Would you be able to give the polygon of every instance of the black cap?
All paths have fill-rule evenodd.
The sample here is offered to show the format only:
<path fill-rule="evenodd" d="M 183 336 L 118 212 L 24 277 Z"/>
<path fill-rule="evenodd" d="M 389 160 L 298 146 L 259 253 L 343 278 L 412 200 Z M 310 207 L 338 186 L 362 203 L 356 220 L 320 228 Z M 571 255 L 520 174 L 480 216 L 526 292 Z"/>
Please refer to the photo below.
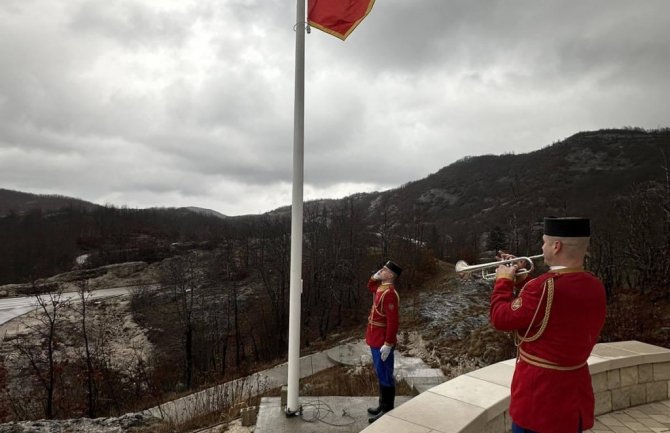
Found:
<path fill-rule="evenodd" d="M 398 276 L 401 274 L 402 270 L 402 268 L 392 261 L 389 260 L 385 265 L 385 267 L 386 267 Z"/>
<path fill-rule="evenodd" d="M 561 237 L 590 237 L 590 222 L 588 218 L 570 217 L 559 218 L 551 217 L 544 218 L 544 234 L 548 236 Z"/>

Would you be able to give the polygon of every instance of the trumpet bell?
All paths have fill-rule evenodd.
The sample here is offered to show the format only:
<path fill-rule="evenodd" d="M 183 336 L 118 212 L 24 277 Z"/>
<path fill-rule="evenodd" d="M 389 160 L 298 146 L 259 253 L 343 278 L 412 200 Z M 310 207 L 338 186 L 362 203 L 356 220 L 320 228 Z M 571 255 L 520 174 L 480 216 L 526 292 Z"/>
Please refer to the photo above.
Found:
<path fill-rule="evenodd" d="M 467 271 L 468 265 L 468 263 L 463 260 L 460 260 L 456 262 L 455 267 L 455 272 L 457 272 L 458 273 Z"/>

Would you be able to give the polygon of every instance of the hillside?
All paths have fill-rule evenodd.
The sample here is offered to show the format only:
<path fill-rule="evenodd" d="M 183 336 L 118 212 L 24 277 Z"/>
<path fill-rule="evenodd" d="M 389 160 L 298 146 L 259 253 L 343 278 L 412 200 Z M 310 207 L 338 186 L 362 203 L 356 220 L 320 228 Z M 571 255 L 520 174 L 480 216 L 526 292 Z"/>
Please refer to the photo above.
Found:
<path fill-rule="evenodd" d="M 511 215 L 531 212 L 540 215 L 555 215 L 572 214 L 597 215 L 605 204 L 615 199 L 628 190 L 632 184 L 664 178 L 664 155 L 670 155 L 670 131 L 649 132 L 638 130 L 606 130 L 579 133 L 545 148 L 526 154 L 490 155 L 463 159 L 422 180 L 410 183 L 393 192 L 400 211 L 423 213 L 426 220 L 438 223 L 447 223 L 457 226 L 477 222 L 488 223 L 499 222 Z"/>
<path fill-rule="evenodd" d="M 305 229 L 307 234 L 328 220 L 336 217 L 361 236 L 367 236 L 367 245 L 377 245 L 384 254 L 394 239 L 412 239 L 430 247 L 437 257 L 451 261 L 461 258 L 470 259 L 493 247 L 492 234 L 497 233 L 507 247 L 519 253 L 534 254 L 539 246 L 539 224 L 544 216 L 579 215 L 592 217 L 595 233 L 606 225 L 623 224 L 617 203 L 639 195 L 633 188 L 642 184 L 647 192 L 665 184 L 670 152 L 670 128 L 650 131 L 635 129 L 607 130 L 582 132 L 533 152 L 522 154 L 488 155 L 464 158 L 424 178 L 387 191 L 355 194 L 339 200 L 318 200 L 305 203 Z M 165 257 L 165 248 L 173 243 L 212 241 L 224 239 L 249 239 L 265 232 L 277 233 L 289 230 L 290 207 L 283 207 L 265 214 L 223 218 L 201 210 L 177 209 L 108 209 L 73 199 L 55 196 L 43 196 L 0 190 L 0 212 L 23 213 L 26 209 L 37 208 L 47 211 L 56 207 L 79 205 L 87 215 L 60 215 L 60 225 L 77 218 L 77 228 L 59 229 L 58 243 L 68 246 L 67 255 L 52 259 L 46 268 L 52 273 L 66 271 L 77 255 L 112 250 L 98 265 L 108 264 L 116 260 L 146 260 L 136 255 L 118 254 L 126 251 L 151 250 L 156 259 Z M 9 223 L 7 218 L 0 218 L 0 233 L 7 241 L 0 256 L 12 257 L 22 238 L 12 233 L 27 223 L 23 220 Z M 24 282 L 28 271 L 16 271 L 15 275 L 23 277 Z M 46 267 L 23 263 L 31 269 L 41 269 Z M 38 272 L 38 276 L 48 275 L 47 270 Z M 25 260 L 30 260 L 32 254 L 24 253 Z"/>
<path fill-rule="evenodd" d="M 319 208 L 332 210 L 348 208 L 362 219 L 362 226 L 382 237 L 400 236 L 426 242 L 438 257 L 452 261 L 461 258 L 475 258 L 486 248 L 491 232 L 505 233 L 504 245 L 521 254 L 537 254 L 541 232 L 541 222 L 544 216 L 582 215 L 592 218 L 594 233 L 606 227 L 623 224 L 618 206 L 621 201 L 636 201 L 639 194 L 637 187 L 663 195 L 662 189 L 667 189 L 666 171 L 670 166 L 670 128 L 650 131 L 635 129 L 603 130 L 582 132 L 533 152 L 521 154 L 488 155 L 464 158 L 424 178 L 387 191 L 357 194 L 338 200 L 317 200 L 305 204 L 306 213 L 318 213 Z M 283 207 L 269 213 L 273 215 L 290 215 L 290 207 Z"/>
<path fill-rule="evenodd" d="M 312 206 L 318 205 L 333 207 L 342 201 L 353 200 L 368 207 L 367 217 L 371 221 L 380 216 L 384 207 L 395 207 L 398 214 L 420 216 L 424 221 L 437 224 L 460 225 L 475 222 L 492 223 L 511 213 L 564 214 L 568 213 L 597 214 L 606 203 L 617 197 L 634 183 L 664 179 L 665 157 L 670 155 L 670 129 L 647 131 L 635 129 L 582 132 L 531 153 L 490 155 L 466 157 L 422 179 L 408 183 L 398 188 L 382 192 L 356 194 L 340 200 L 318 200 L 307 203 Z M 290 212 L 290 207 L 284 207 L 271 212 L 277 214 Z"/>
<path fill-rule="evenodd" d="M 89 202 L 75 198 L 58 195 L 41 195 L 9 190 L 0 188 L 0 217 L 8 215 L 11 211 L 17 214 L 24 214 L 32 210 L 39 210 L 43 212 L 48 212 L 57 210 L 63 208 L 77 208 L 91 211 L 99 206 Z"/>
<path fill-rule="evenodd" d="M 3 209 L 8 211 L 0 220 L 0 284 L 28 282 L 71 270 L 75 266 L 94 267 L 123 262 L 134 261 L 154 262 L 179 252 L 198 247 L 204 248 L 227 236 L 229 225 L 224 217 L 200 210 L 181 208 L 164 209 L 159 208 L 141 209 L 118 208 L 111 206 L 99 206 L 77 200 L 51 196 L 45 196 L 2 190 L 0 196 Z"/>

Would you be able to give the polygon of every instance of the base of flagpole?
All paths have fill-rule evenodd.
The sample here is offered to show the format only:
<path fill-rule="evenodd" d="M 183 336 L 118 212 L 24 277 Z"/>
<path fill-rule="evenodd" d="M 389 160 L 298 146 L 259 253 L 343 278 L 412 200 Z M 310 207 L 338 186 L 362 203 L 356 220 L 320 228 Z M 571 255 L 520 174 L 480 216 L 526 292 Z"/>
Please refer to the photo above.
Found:
<path fill-rule="evenodd" d="M 285 411 L 285 414 L 287 418 L 298 416 L 302 415 L 302 407 L 301 405 L 297 411 L 292 411 L 287 407 Z"/>

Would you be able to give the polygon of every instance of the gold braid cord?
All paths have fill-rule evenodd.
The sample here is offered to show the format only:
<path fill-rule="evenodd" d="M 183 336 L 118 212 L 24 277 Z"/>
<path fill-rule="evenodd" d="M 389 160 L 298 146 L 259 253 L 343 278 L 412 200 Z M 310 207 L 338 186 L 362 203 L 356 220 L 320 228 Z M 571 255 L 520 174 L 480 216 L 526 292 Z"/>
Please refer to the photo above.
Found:
<path fill-rule="evenodd" d="M 520 336 L 517 330 L 514 332 L 515 344 L 517 348 L 517 361 L 521 358 L 528 364 L 547 369 L 562 371 L 570 371 L 579 369 L 587 365 L 586 360 L 580 364 L 569 366 L 564 366 L 527 353 L 521 348 L 521 344 L 525 342 L 531 342 L 537 340 L 542 335 L 546 328 L 550 316 L 554 295 L 554 282 L 553 278 L 549 278 L 545 283 L 540 301 L 529 326 L 524 336 Z M 544 297 L 546 291 L 547 295 L 547 302 L 545 310 L 545 314 L 539 330 L 532 337 L 527 337 L 532 327 Z"/>
<path fill-rule="evenodd" d="M 554 294 L 554 282 L 553 278 L 548 278 L 543 286 L 543 291 L 539 302 L 533 317 L 524 336 L 521 336 L 518 331 L 514 331 L 515 345 L 518 348 L 522 343 L 535 341 L 543 334 L 549 321 Z M 544 317 L 538 331 L 533 336 L 527 337 L 534 323 L 546 291 L 547 295 L 547 300 Z"/>
<path fill-rule="evenodd" d="M 382 322 L 373 321 L 372 318 L 375 312 L 382 317 L 386 317 L 386 315 L 383 311 L 383 301 L 385 297 L 389 292 L 389 288 L 383 289 L 384 291 L 376 304 L 373 301 L 372 309 L 368 319 L 369 323 L 375 326 L 386 327 L 386 322 L 382 323 Z M 399 305 L 399 295 L 395 291 L 396 298 Z"/>

